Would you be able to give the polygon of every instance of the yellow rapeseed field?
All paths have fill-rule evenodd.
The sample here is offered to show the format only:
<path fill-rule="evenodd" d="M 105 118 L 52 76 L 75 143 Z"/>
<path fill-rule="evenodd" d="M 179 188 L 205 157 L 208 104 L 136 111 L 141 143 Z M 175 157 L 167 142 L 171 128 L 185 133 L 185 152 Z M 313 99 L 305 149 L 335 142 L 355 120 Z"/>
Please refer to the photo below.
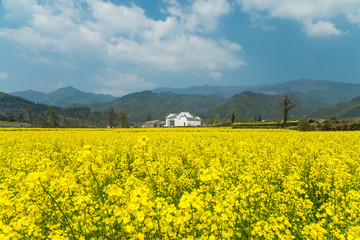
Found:
<path fill-rule="evenodd" d="M 169 129 L 72 129 L 0 129 L 0 239 L 220 239 L 360 239 L 360 132 L 304 132 L 273 130 L 248 130 L 203 128 Z"/>

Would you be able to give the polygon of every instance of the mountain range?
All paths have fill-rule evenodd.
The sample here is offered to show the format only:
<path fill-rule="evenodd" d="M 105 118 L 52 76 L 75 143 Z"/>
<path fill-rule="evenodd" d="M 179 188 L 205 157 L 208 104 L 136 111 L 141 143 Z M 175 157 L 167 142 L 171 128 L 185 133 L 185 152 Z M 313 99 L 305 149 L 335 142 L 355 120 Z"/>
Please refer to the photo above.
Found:
<path fill-rule="evenodd" d="M 62 107 L 68 115 L 77 118 L 86 118 L 89 122 L 94 116 L 89 112 L 97 112 L 97 122 L 105 121 L 106 114 L 99 114 L 113 108 L 116 114 L 123 109 L 131 122 L 143 122 L 147 114 L 151 113 L 152 119 L 164 120 L 167 114 L 187 111 L 204 119 L 230 119 L 233 112 L 237 119 L 248 120 L 260 115 L 264 120 L 280 120 L 281 116 L 278 95 L 283 92 L 295 92 L 299 100 L 301 106 L 291 111 L 290 119 L 323 118 L 329 118 L 335 116 L 339 118 L 358 118 L 360 114 L 360 84 L 354 84 L 317 80 L 297 80 L 284 83 L 252 86 L 225 87 L 221 86 L 205 86 L 180 89 L 159 88 L 151 91 L 145 91 L 133 93 L 117 98 L 109 95 L 85 93 L 72 87 L 62 88 L 48 94 L 32 91 L 18 92 L 14 94 L 23 96 L 21 98 L 3 93 L 0 99 L 0 113 L 10 114 L 11 110 L 15 114 L 28 108 L 38 109 L 42 116 L 46 115 L 48 107 L 44 104 L 38 104 L 34 102 L 45 102 L 52 105 Z M 79 107 L 80 115 L 76 111 L 75 105 Z M 61 108 L 54 108 L 55 112 L 60 112 Z M 10 106 L 9 102 L 17 103 Z M 16 107 L 17 104 L 24 107 Z"/>
<path fill-rule="evenodd" d="M 323 118 L 328 119 L 335 116 L 339 119 L 353 119 L 360 118 L 360 97 L 356 97 L 351 100 L 352 101 L 339 103 L 333 106 L 329 106 L 324 108 L 319 109 L 309 114 L 309 117 L 316 118 Z"/>
<path fill-rule="evenodd" d="M 37 103 L 35 103 L 29 100 L 25 99 L 21 97 L 14 96 L 6 93 L 0 92 L 0 113 L 3 114 L 17 116 L 21 114 L 25 118 L 25 114 L 29 109 L 33 113 L 40 117 L 44 117 L 48 116 L 48 105 Z M 53 108 L 57 113 L 61 112 L 61 109 L 57 107 Z"/>
<path fill-rule="evenodd" d="M 175 94 L 188 95 L 204 95 L 208 96 L 213 95 L 223 99 L 228 99 L 237 94 L 248 91 L 272 95 L 277 95 L 286 92 L 295 92 L 302 95 L 307 98 L 315 100 L 323 105 L 333 105 L 342 102 L 346 102 L 356 97 L 360 96 L 360 84 L 337 82 L 325 80 L 312 80 L 302 79 L 282 83 L 270 84 L 264 84 L 249 86 L 211 86 L 209 85 L 197 86 L 186 88 L 158 88 L 151 90 L 154 93 L 162 93 L 171 92 Z M 12 92 L 11 95 L 22 97 L 33 102 L 62 107 L 75 104 L 82 105 L 87 104 L 102 103 L 114 101 L 119 98 L 106 94 L 96 94 L 83 92 L 75 88 L 68 86 L 49 93 L 40 92 L 31 90 L 18 92 Z"/>
<path fill-rule="evenodd" d="M 189 95 L 175 94 L 170 92 L 164 93 L 154 93 L 150 91 L 148 91 L 134 93 L 121 97 L 116 100 L 109 103 L 101 103 L 88 105 L 93 111 L 106 111 L 110 108 L 114 108 L 115 113 L 121 110 L 124 110 L 128 116 L 129 119 L 136 122 L 140 122 L 144 121 L 146 114 L 151 113 L 153 119 L 164 119 L 170 113 L 185 111 L 195 113 L 199 113 L 207 109 L 209 109 L 223 102 L 224 100 L 216 96 L 194 95 Z"/>
<path fill-rule="evenodd" d="M 200 116 L 205 119 L 230 119 L 233 112 L 236 117 L 242 120 L 257 119 L 260 115 L 263 120 L 279 121 L 282 120 L 282 106 L 279 99 L 279 95 L 271 95 L 247 91 L 242 93 L 237 94 L 218 105 L 212 108 L 206 110 L 200 113 Z M 306 119 L 311 112 L 324 106 L 323 103 L 317 101 L 300 94 L 297 95 L 299 106 L 291 111 L 289 117 L 292 119 Z"/>
<path fill-rule="evenodd" d="M 151 91 L 156 93 L 171 92 L 178 94 L 191 94 L 214 95 L 224 99 L 228 99 L 236 94 L 243 92 L 248 91 L 272 95 L 277 95 L 286 92 L 294 92 L 299 93 L 311 99 L 317 100 L 317 102 L 322 102 L 327 105 L 332 105 L 341 102 L 349 101 L 355 97 L 360 96 L 360 84 L 347 83 L 324 80 L 312 80 L 302 79 L 282 83 L 270 84 L 265 84 L 250 86 L 209 86 L 211 85 L 198 86 L 187 88 L 157 88 Z"/>
<path fill-rule="evenodd" d="M 83 92 L 73 87 L 68 86 L 49 93 L 45 93 L 31 90 L 26 91 L 14 92 L 10 93 L 11 95 L 18 96 L 37 103 L 41 103 L 60 107 L 69 106 L 75 104 L 80 104 L 80 105 L 97 103 L 102 102 L 109 102 L 114 100 L 117 98 L 110 95 L 89 93 Z"/>

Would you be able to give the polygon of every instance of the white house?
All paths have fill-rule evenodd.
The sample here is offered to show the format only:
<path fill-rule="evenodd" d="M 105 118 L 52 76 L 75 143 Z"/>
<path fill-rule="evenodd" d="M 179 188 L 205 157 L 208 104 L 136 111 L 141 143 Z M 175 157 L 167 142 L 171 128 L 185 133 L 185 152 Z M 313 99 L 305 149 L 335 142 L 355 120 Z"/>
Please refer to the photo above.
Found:
<path fill-rule="evenodd" d="M 165 128 L 166 127 L 185 126 L 201 126 L 201 120 L 199 117 L 195 117 L 193 116 L 188 112 L 182 112 L 179 114 L 169 114 L 166 118 Z"/>

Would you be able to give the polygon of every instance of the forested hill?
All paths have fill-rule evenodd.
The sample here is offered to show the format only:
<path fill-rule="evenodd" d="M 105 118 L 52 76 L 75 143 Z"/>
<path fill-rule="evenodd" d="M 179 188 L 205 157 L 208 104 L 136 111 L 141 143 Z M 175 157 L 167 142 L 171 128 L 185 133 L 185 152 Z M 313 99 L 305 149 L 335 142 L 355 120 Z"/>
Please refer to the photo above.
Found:
<path fill-rule="evenodd" d="M 39 92 L 30 90 L 28 91 L 17 92 L 11 93 L 12 95 L 19 96 L 37 103 L 42 103 L 46 104 L 60 107 L 69 106 L 75 104 L 83 104 L 81 105 L 88 104 L 96 103 L 109 102 L 114 100 L 117 98 L 107 94 L 99 94 L 89 93 L 83 92 L 73 87 L 69 86 L 69 87 L 60 88 L 55 91 L 48 93 Z"/>
<path fill-rule="evenodd" d="M 281 107 L 278 96 L 247 91 L 240 94 L 235 95 L 229 99 L 225 100 L 215 96 L 193 95 L 174 94 L 170 92 L 164 93 L 154 93 L 150 91 L 144 91 L 127 95 L 119 98 L 114 101 L 106 103 L 67 107 L 62 108 L 56 107 L 51 107 L 57 115 L 62 118 L 63 126 L 107 126 L 107 113 L 112 107 L 115 117 L 116 122 L 120 110 L 124 110 L 130 122 L 139 124 L 145 121 L 147 116 L 153 119 L 165 120 L 166 116 L 171 113 L 178 113 L 184 111 L 190 112 L 194 115 L 200 116 L 203 120 L 230 120 L 233 112 L 238 120 L 252 120 L 256 117 L 260 117 L 264 120 L 272 120 L 277 121 L 282 119 Z M 360 97 L 355 98 L 351 101 L 338 104 L 327 108 L 325 103 L 309 98 L 305 95 L 298 93 L 299 107 L 291 110 L 289 118 L 293 120 L 298 119 L 306 119 L 310 117 L 317 118 L 330 118 L 335 116 L 339 119 L 348 119 L 359 118 L 360 114 Z M 23 119 L 28 122 L 30 121 L 29 113 L 33 116 L 37 124 L 49 120 L 49 105 L 35 103 L 26 99 L 0 92 L 0 120 L 8 120 L 15 121 Z"/>
<path fill-rule="evenodd" d="M 55 106 L 51 106 L 43 104 L 38 104 L 20 97 L 10 95 L 6 93 L 0 92 L 0 121 L 17 122 L 25 122 L 30 123 L 34 126 L 46 127 L 51 125 L 49 123 L 50 109 L 57 115 L 56 120 L 57 122 L 55 126 L 76 127 L 81 127 L 98 126 L 102 127 L 106 126 L 106 114 L 104 113 L 91 111 L 90 109 L 82 106 L 76 106 L 61 108 Z"/>
<path fill-rule="evenodd" d="M 151 114 L 153 120 L 154 119 L 165 120 L 166 115 L 170 113 L 177 113 L 183 111 L 187 111 L 196 114 L 222 103 L 224 100 L 215 96 L 193 95 L 186 95 L 170 93 L 171 92 L 158 94 L 149 91 L 144 91 L 131 94 L 121 97 L 114 101 L 109 103 L 88 105 L 92 110 L 99 111 L 106 111 L 110 108 L 114 108 L 114 111 L 118 113 L 120 110 L 124 110 L 130 121 L 143 122 L 147 114 Z"/>
<path fill-rule="evenodd" d="M 282 107 L 279 101 L 279 95 L 269 95 L 247 91 L 236 95 L 220 104 L 201 113 L 200 116 L 205 119 L 230 119 L 233 112 L 238 120 L 246 120 L 253 119 L 260 116 L 264 120 L 272 120 L 277 121 L 282 119 L 282 113 L 281 111 Z M 299 94 L 298 97 L 299 107 L 293 109 L 290 113 L 290 119 L 306 119 L 308 114 L 318 107 L 324 106 L 324 104 L 320 102 Z"/>
<path fill-rule="evenodd" d="M 356 97 L 351 100 L 352 101 L 340 103 L 333 106 L 326 107 L 313 112 L 308 116 L 314 118 L 328 119 L 333 117 L 337 117 L 339 119 L 356 119 L 360 118 L 360 97 Z"/>
<path fill-rule="evenodd" d="M 21 115 L 25 118 L 26 118 L 27 111 L 30 111 L 32 114 L 37 115 L 41 117 L 47 117 L 49 114 L 49 106 L 44 104 L 38 104 L 20 97 L 14 96 L 6 93 L 0 92 L 0 114 L 8 115 L 12 115 L 13 117 L 18 118 L 20 114 Z M 62 108 L 54 107 L 53 108 L 56 113 L 60 113 Z"/>

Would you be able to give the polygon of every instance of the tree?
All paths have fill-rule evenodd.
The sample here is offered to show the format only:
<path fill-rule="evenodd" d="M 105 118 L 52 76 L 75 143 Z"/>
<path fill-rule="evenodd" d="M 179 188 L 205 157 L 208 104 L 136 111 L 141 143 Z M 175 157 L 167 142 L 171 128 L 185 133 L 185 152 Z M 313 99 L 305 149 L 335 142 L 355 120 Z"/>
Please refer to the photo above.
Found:
<path fill-rule="evenodd" d="M 64 109 L 62 109 L 61 116 L 63 120 L 63 126 L 66 127 L 67 127 L 66 115 Z"/>
<path fill-rule="evenodd" d="M 283 120 L 283 129 L 286 125 L 286 124 L 288 117 L 289 111 L 294 108 L 299 106 L 299 102 L 297 97 L 295 93 L 291 92 L 285 92 L 279 96 L 279 100 L 282 108 Z"/>
<path fill-rule="evenodd" d="M 235 121 L 235 115 L 233 111 L 231 118 L 231 123 L 234 123 Z"/>
<path fill-rule="evenodd" d="M 152 120 L 152 112 L 146 112 L 145 118 L 145 122 Z"/>
<path fill-rule="evenodd" d="M 111 108 L 107 111 L 107 119 L 108 125 L 111 129 L 114 125 L 114 110 L 115 109 Z"/>
<path fill-rule="evenodd" d="M 14 115 L 12 114 L 14 113 L 10 113 L 8 117 L 8 121 L 11 122 L 15 122 L 16 120 Z"/>
<path fill-rule="evenodd" d="M 50 106 L 48 107 L 49 111 L 49 123 L 51 127 L 56 127 L 58 126 L 58 122 L 59 118 L 55 113 L 52 106 Z"/>
<path fill-rule="evenodd" d="M 215 120 L 211 119 L 209 120 L 204 124 L 208 126 L 213 126 L 214 125 L 214 121 Z"/>
<path fill-rule="evenodd" d="M 27 108 L 26 111 L 27 111 L 28 119 L 31 124 L 33 124 L 33 117 L 31 112 L 31 108 Z"/>
<path fill-rule="evenodd" d="M 22 122 L 24 119 L 23 112 L 20 112 L 17 118 L 17 121 Z"/>
<path fill-rule="evenodd" d="M 119 123 L 122 128 L 125 128 L 127 125 L 128 118 L 124 111 L 122 110 L 120 110 L 119 115 Z"/>

